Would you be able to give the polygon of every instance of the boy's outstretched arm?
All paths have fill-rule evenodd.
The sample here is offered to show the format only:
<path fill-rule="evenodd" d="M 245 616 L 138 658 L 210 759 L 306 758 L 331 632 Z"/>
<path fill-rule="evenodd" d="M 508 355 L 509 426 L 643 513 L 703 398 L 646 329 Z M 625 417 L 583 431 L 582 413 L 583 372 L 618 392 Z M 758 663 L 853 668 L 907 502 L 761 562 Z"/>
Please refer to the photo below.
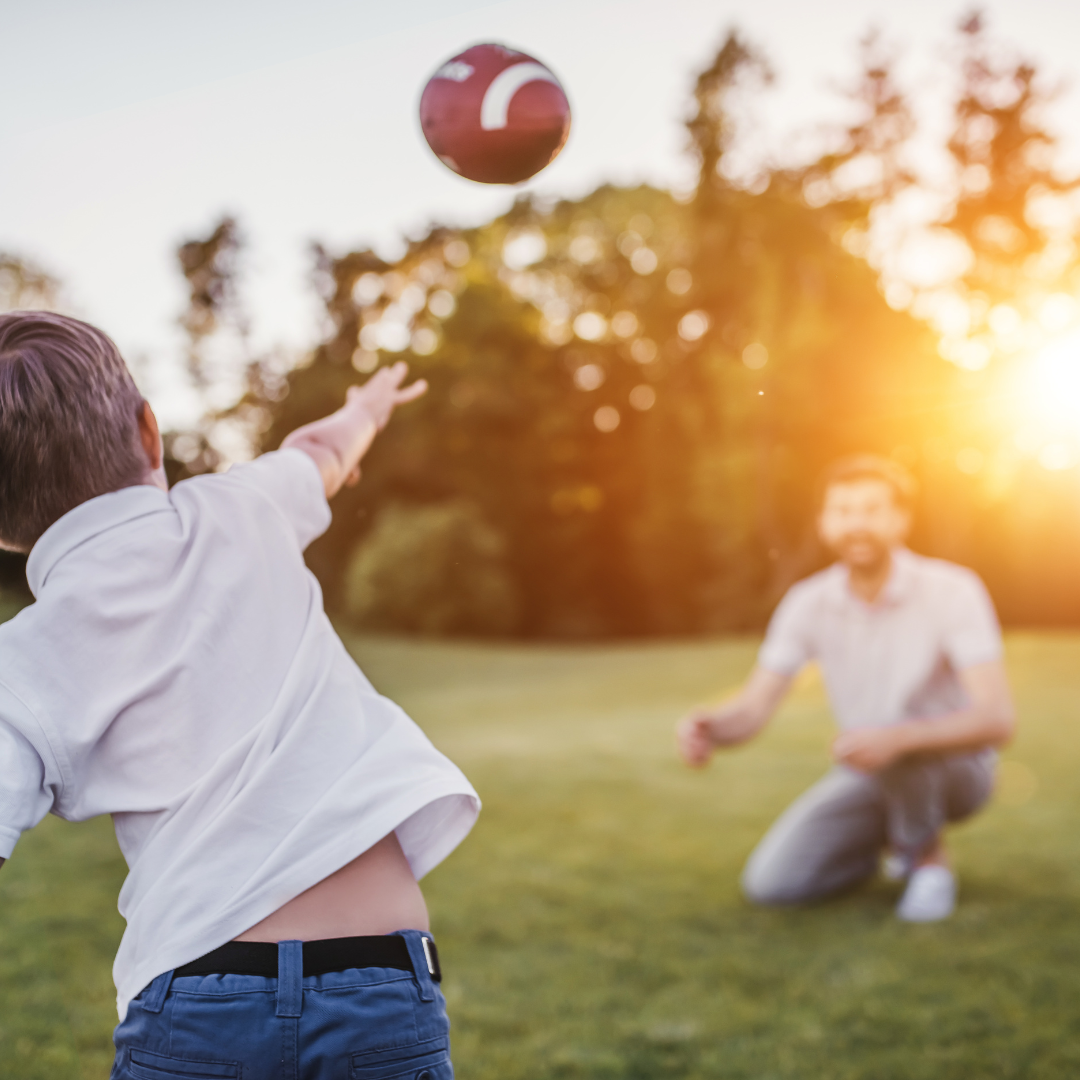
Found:
<path fill-rule="evenodd" d="M 345 485 L 355 484 L 359 479 L 359 462 L 370 447 L 376 435 L 383 429 L 397 406 L 416 399 L 426 391 L 428 385 L 422 379 L 402 389 L 408 370 L 407 363 L 399 362 L 390 367 L 380 369 L 362 386 L 349 388 L 345 405 L 329 416 L 296 429 L 283 440 L 282 447 L 300 449 L 314 460 L 322 475 L 327 498 L 331 498 Z"/>

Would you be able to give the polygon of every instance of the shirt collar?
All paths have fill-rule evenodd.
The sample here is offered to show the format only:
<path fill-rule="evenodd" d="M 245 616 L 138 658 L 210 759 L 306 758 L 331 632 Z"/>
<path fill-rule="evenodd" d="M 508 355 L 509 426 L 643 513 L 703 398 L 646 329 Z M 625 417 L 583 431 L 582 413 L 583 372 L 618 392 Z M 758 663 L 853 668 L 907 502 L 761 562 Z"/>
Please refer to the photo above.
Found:
<path fill-rule="evenodd" d="M 914 584 L 916 556 L 903 546 L 892 549 L 890 574 L 881 592 L 871 607 L 895 606 L 904 602 L 910 595 Z M 849 585 L 849 573 L 843 563 L 837 562 L 826 571 L 829 575 L 829 593 L 833 601 L 838 604 L 843 604 L 854 600 L 860 603 L 865 603 L 852 592 Z"/>
<path fill-rule="evenodd" d="M 905 548 L 900 547 L 892 550 L 892 563 L 890 575 L 878 599 L 878 603 L 900 604 L 910 596 L 914 585 L 915 571 L 915 556 Z"/>
<path fill-rule="evenodd" d="M 31 592 L 38 597 L 50 572 L 62 558 L 77 547 L 103 532 L 148 514 L 172 510 L 169 494 L 154 486 L 142 484 L 125 488 L 93 498 L 75 507 L 55 522 L 45 531 L 32 548 L 26 565 L 26 575 Z"/>

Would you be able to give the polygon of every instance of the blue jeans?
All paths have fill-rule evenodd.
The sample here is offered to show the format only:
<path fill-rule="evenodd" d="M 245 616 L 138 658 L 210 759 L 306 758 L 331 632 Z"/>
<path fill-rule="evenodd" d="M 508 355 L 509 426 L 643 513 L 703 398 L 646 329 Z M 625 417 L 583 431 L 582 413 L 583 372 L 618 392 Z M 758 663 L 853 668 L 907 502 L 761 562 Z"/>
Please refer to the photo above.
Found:
<path fill-rule="evenodd" d="M 174 978 L 172 972 L 160 976 L 135 998 L 114 1036 L 117 1053 L 110 1080 L 453 1080 L 444 997 L 428 973 L 419 931 L 399 931 L 406 940 L 415 973 L 396 969 L 371 967 L 303 977 L 301 942 L 289 941 L 279 943 L 279 979 L 228 974 Z"/>

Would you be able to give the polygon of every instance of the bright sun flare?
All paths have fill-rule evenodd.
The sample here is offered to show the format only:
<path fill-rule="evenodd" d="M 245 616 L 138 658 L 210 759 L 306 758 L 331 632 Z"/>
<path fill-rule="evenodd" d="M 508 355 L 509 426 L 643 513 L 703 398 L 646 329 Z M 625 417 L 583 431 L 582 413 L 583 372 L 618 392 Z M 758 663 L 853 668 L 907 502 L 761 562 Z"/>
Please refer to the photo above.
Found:
<path fill-rule="evenodd" d="M 1062 434 L 1080 434 L 1080 329 L 1049 343 L 1034 356 L 1026 383 L 1026 402 L 1034 420 L 1050 424 L 1059 429 Z"/>

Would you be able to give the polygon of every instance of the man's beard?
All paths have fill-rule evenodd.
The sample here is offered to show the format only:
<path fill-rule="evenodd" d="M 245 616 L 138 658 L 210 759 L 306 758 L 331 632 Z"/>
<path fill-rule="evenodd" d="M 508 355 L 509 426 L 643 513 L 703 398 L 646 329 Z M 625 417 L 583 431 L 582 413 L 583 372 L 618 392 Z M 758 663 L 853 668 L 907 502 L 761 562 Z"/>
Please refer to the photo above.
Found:
<path fill-rule="evenodd" d="M 862 535 L 847 537 L 837 545 L 837 549 L 843 561 L 862 570 L 871 570 L 879 567 L 887 561 L 889 556 L 889 547 L 875 537 Z M 857 555 L 853 549 L 857 549 Z"/>

